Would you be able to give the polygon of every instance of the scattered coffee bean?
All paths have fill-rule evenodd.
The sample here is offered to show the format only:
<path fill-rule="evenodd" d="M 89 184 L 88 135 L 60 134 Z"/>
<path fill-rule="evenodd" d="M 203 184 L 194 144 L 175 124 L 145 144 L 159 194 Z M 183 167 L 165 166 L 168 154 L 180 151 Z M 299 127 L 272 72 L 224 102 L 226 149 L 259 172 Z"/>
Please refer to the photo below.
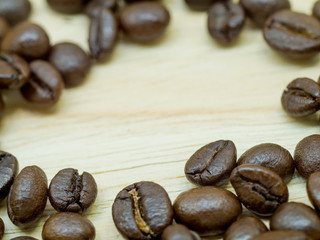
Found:
<path fill-rule="evenodd" d="M 9 26 L 5 19 L 1 17 L 0 18 L 0 43 L 9 31 Z"/>
<path fill-rule="evenodd" d="M 286 183 L 290 182 L 294 173 L 295 169 L 294 162 L 292 157 L 289 151 L 282 147 L 276 144 L 268 143 L 257 145 L 251 148 L 241 155 L 238 161 L 238 165 L 247 164 L 256 164 L 267 168 L 277 173 L 284 181 Z"/>
<path fill-rule="evenodd" d="M 42 239 L 45 240 L 69 239 L 72 240 L 95 240 L 95 228 L 91 222 L 87 219 L 79 214 L 70 212 L 65 212 L 63 213 L 58 213 L 51 216 L 45 223 L 43 227 L 42 234 Z"/>
<path fill-rule="evenodd" d="M 8 194 L 16 176 L 18 171 L 18 162 L 16 158 L 16 157 L 9 153 L 2 151 L 0 151 L 0 200 L 4 199 Z"/>
<path fill-rule="evenodd" d="M 272 171 L 267 168 L 258 165 L 250 164 L 244 164 L 239 166 L 232 171 L 230 179 L 231 183 L 235 190 L 240 200 L 245 206 L 245 207 L 259 215 L 267 216 L 272 214 L 281 204 L 288 201 L 288 190 L 287 186 L 279 175 Z"/>
<path fill-rule="evenodd" d="M 307 137 L 301 140 L 297 145 L 295 149 L 294 155 L 294 159 L 296 167 L 299 173 L 302 177 L 307 178 L 313 173 L 319 171 L 320 171 L 320 135 L 315 134 Z"/>
<path fill-rule="evenodd" d="M 209 8 L 213 3 L 217 1 L 218 0 L 185 0 L 186 4 L 192 9 L 198 11 L 205 11 L 209 9 Z"/>
<path fill-rule="evenodd" d="M 150 2 L 146 1 L 144 2 L 140 2 L 134 3 L 125 7 L 121 12 L 119 18 L 122 29 L 127 36 L 132 40 L 140 43 L 151 42 L 156 40 L 160 38 L 163 34 L 168 25 L 170 20 L 170 16 L 168 11 L 162 3 L 158 2 Z"/>
<path fill-rule="evenodd" d="M 92 0 L 87 6 L 85 11 L 87 16 L 92 17 L 97 17 L 101 9 L 108 9 L 114 12 L 118 9 L 118 0 Z"/>
<path fill-rule="evenodd" d="M 19 236 L 21 237 L 17 237 L 10 239 L 13 240 L 39 240 L 37 239 L 32 237 L 26 236 Z"/>
<path fill-rule="evenodd" d="M 222 185 L 226 183 L 230 176 L 231 172 L 236 166 L 236 160 L 237 156 L 236 152 L 236 148 L 233 142 L 228 140 L 221 140 L 208 144 L 196 151 L 187 162 L 185 166 L 185 172 L 186 176 L 189 181 L 198 185 Z"/>
<path fill-rule="evenodd" d="M 4 234 L 5 228 L 5 226 L 3 221 L 0 217 L 0 240 L 1 240 Z"/>
<path fill-rule="evenodd" d="M 179 224 L 175 224 L 167 227 L 163 232 L 161 236 L 161 240 L 201 240 L 200 236 L 195 232 L 194 231 L 190 231 L 188 228 L 183 225 Z"/>
<path fill-rule="evenodd" d="M 46 205 L 47 197 L 47 178 L 43 170 L 36 166 L 30 166 L 24 168 L 18 175 L 15 180 L 10 190 L 7 202 L 7 209 L 10 220 L 17 226 L 23 226 L 36 220 L 40 217 L 43 212 Z"/>
<path fill-rule="evenodd" d="M 320 0 L 319 0 L 315 2 L 313 6 L 312 13 L 313 16 L 319 20 L 320 20 Z"/>
<path fill-rule="evenodd" d="M 318 212 L 319 214 L 320 212 L 320 172 L 316 172 L 312 174 L 311 174 L 307 181 L 307 190 L 308 196 L 310 201 Z"/>
<path fill-rule="evenodd" d="M 29 1 L 30 0 L 1 0 L 0 3 L 0 17 L 4 18 L 10 25 L 13 25 L 23 21 L 27 19 L 29 16 L 31 12 L 31 5 Z"/>
<path fill-rule="evenodd" d="M 307 236 L 304 232 L 296 231 L 272 231 L 270 232 L 266 232 L 262 234 L 252 238 L 249 239 L 251 240 L 313 240 Z"/>
<path fill-rule="evenodd" d="M 51 7 L 56 11 L 66 14 L 72 14 L 81 13 L 84 9 L 89 0 L 47 0 L 47 2 L 49 5 Z"/>
<path fill-rule="evenodd" d="M 125 238 L 132 239 L 139 239 L 143 240 L 152 239 L 159 237 L 165 228 L 171 224 L 173 220 L 173 211 L 171 202 L 167 193 L 160 185 L 152 182 L 138 182 L 140 183 L 135 183 L 125 188 L 119 192 L 112 206 L 112 212 L 113 220 L 118 230 Z"/>
<path fill-rule="evenodd" d="M 286 56 L 294 58 L 308 58 L 313 56 L 319 53 L 320 47 L 320 22 L 315 18 L 305 14 L 301 13 L 293 12 L 289 10 L 282 10 L 274 14 L 267 20 L 263 30 L 265 39 L 269 46 L 280 53 Z"/>
<path fill-rule="evenodd" d="M 229 191 L 221 188 L 210 186 L 195 188 L 180 194 L 175 201 L 173 206 L 176 222 L 182 224 L 204 236 L 209 235 L 221 235 L 228 228 L 230 224 L 234 222 L 242 212 L 241 204 L 235 195 Z"/>

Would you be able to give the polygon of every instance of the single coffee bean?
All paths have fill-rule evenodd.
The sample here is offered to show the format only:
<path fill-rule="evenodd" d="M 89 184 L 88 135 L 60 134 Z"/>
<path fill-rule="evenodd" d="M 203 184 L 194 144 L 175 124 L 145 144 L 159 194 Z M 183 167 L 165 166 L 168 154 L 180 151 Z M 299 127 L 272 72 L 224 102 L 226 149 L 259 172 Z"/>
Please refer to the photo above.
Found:
<path fill-rule="evenodd" d="M 90 58 L 87 53 L 84 52 L 78 45 L 71 43 L 66 42 L 64 43 L 60 43 L 53 46 L 50 53 L 49 58 L 50 63 L 59 71 L 63 78 L 66 87 L 73 87 L 78 85 L 82 83 L 89 72 L 91 65 Z"/>
<path fill-rule="evenodd" d="M 293 117 L 302 117 L 307 116 L 314 113 L 320 109 L 320 85 L 314 81 L 308 78 L 298 78 L 291 82 L 284 91 L 282 95 L 281 101 L 283 109 L 285 110 L 287 114 Z"/>
<path fill-rule="evenodd" d="M 320 0 L 319 0 L 315 2 L 312 9 L 312 15 L 319 20 L 320 20 Z"/>
<path fill-rule="evenodd" d="M 47 2 L 49 5 L 51 7 L 56 11 L 66 14 L 72 14 L 81 13 L 84 9 L 89 0 L 47 0 Z"/>
<path fill-rule="evenodd" d="M 36 166 L 30 166 L 24 168 L 18 175 L 15 180 L 10 190 L 7 201 L 7 209 L 10 220 L 17 226 L 26 226 L 27 224 L 37 220 L 42 214 L 46 205 L 47 197 L 47 178 L 43 170 Z"/>
<path fill-rule="evenodd" d="M 173 206 L 176 222 L 182 224 L 204 236 L 209 235 L 214 235 L 216 236 L 222 234 L 228 228 L 230 224 L 234 222 L 242 212 L 241 204 L 235 195 L 229 191 L 221 188 L 210 186 L 195 188 L 180 194 L 175 201 Z"/>
<path fill-rule="evenodd" d="M 320 171 L 320 135 L 315 134 L 307 137 L 301 140 L 297 145 L 295 149 L 294 155 L 294 159 L 296 167 L 299 173 L 302 177 L 307 178 L 313 173 L 319 171 Z"/>
<path fill-rule="evenodd" d="M 17 237 L 10 239 L 13 240 L 39 240 L 37 239 L 32 237 L 26 236 L 19 236 L 21 237 Z"/>
<path fill-rule="evenodd" d="M 243 8 L 238 4 L 234 3 L 230 1 L 221 1 L 213 4 L 210 8 L 208 12 L 208 30 L 213 39 L 214 39 L 221 43 L 229 43 L 235 41 L 238 37 L 240 33 L 243 28 L 245 21 L 245 14 Z"/>
<path fill-rule="evenodd" d="M 312 57 L 319 53 L 320 47 L 320 22 L 313 17 L 302 13 L 293 12 L 289 10 L 281 10 L 272 15 L 265 23 L 263 32 L 264 34 L 264 38 L 271 48 L 288 57 L 297 58 L 307 58 Z"/>
<path fill-rule="evenodd" d="M 18 171 L 18 162 L 16 158 L 16 157 L 9 153 L 2 151 L 0 151 L 0 200 L 4 199 L 8 194 L 16 176 Z"/>
<path fill-rule="evenodd" d="M 302 203 L 294 202 L 289 202 L 281 205 L 272 216 L 270 223 L 270 230 L 283 230 L 302 231 L 306 233 L 310 237 L 314 239 L 320 239 L 320 219 L 316 212 L 310 207 Z"/>
<path fill-rule="evenodd" d="M 0 240 L 1 240 L 4 234 L 5 228 L 5 226 L 3 221 L 0 217 Z"/>
<path fill-rule="evenodd" d="M 28 22 L 24 22 L 14 27 L 11 31 L 10 30 L 4 38 L 2 42 L 2 50 L 15 53 L 29 60 L 34 59 L 43 58 L 48 52 L 50 48 L 50 44 L 48 35 L 42 27 L 36 24 Z"/>
<path fill-rule="evenodd" d="M 151 2 L 146 1 L 134 3 L 125 7 L 120 13 L 119 19 L 122 29 L 127 36 L 132 40 L 140 43 L 151 42 L 156 40 L 160 38 L 164 33 L 169 23 L 170 19 L 170 15 L 168 11 L 162 3 L 158 2 Z"/>
<path fill-rule="evenodd" d="M 92 0 L 87 6 L 85 11 L 86 15 L 90 17 L 90 18 L 95 17 L 97 17 L 101 9 L 108 9 L 114 12 L 118 9 L 118 0 Z"/>
<path fill-rule="evenodd" d="M 320 172 L 316 172 L 312 174 L 311 174 L 307 181 L 307 191 L 310 202 L 311 202 L 319 214 L 320 212 Z"/>
<path fill-rule="evenodd" d="M 21 92 L 25 99 L 30 102 L 36 104 L 46 106 L 50 106 L 55 104 L 59 99 L 62 93 L 64 86 L 62 77 L 58 71 L 48 62 L 43 60 L 35 60 L 30 63 L 31 76 L 28 82 L 21 88 Z"/>
<path fill-rule="evenodd" d="M 126 238 L 140 240 L 150 240 L 159 237 L 166 227 L 172 224 L 173 218 L 173 211 L 171 202 L 167 193 L 164 188 L 157 184 L 152 182 L 146 182 L 142 182 L 134 183 L 120 191 L 115 200 L 112 207 L 112 212 L 113 220 L 119 232 Z"/>
<path fill-rule="evenodd" d="M 236 159 L 237 157 L 236 148 L 233 142 L 229 140 L 221 140 L 208 144 L 196 151 L 187 162 L 185 166 L 185 175 L 189 181 L 198 185 L 222 185 L 226 183 L 230 176 L 231 172 L 236 166 Z"/>
<path fill-rule="evenodd" d="M 258 165 L 252 164 L 244 164 L 239 166 L 232 171 L 230 179 L 231 183 L 235 190 L 240 200 L 245 206 L 245 207 L 259 215 L 267 216 L 272 214 L 281 204 L 288 201 L 288 190 L 287 186 L 279 175 L 272 171 L 267 168 Z"/>
<path fill-rule="evenodd" d="M 9 31 L 9 29 L 10 29 L 8 24 L 6 20 L 4 18 L 0 17 L 0 43 Z"/>
<path fill-rule="evenodd" d="M 276 144 L 268 143 L 257 145 L 251 148 L 241 155 L 238 161 L 238 166 L 244 164 L 256 164 L 267 168 L 277 173 L 284 181 L 286 183 L 290 182 L 295 170 L 294 162 L 292 157 L 289 151 L 282 147 Z"/>
<path fill-rule="evenodd" d="M 248 240 L 256 236 L 268 231 L 267 227 L 265 225 L 260 219 L 253 217 L 244 217 L 231 224 L 231 225 L 227 230 L 224 235 L 223 240 Z"/>
<path fill-rule="evenodd" d="M 250 239 L 251 240 L 313 240 L 307 236 L 304 232 L 296 231 L 272 231 L 270 232 L 266 232 Z"/>
<path fill-rule="evenodd" d="M 185 0 L 186 4 L 193 10 L 200 11 L 204 11 L 208 10 L 211 5 L 215 2 L 217 2 L 217 0 Z"/>
<path fill-rule="evenodd" d="M 186 227 L 183 225 L 179 224 L 175 224 L 167 227 L 163 232 L 161 236 L 161 240 L 201 240 L 200 236 L 195 232 L 190 230 Z"/>
<path fill-rule="evenodd" d="M 31 3 L 27 0 L 1 0 L 0 3 L 0 17 L 4 18 L 10 25 L 13 25 L 26 20 L 29 16 L 31 12 Z"/>
<path fill-rule="evenodd" d="M 45 223 L 43 227 L 42 234 L 42 240 L 55 240 L 59 239 L 78 240 L 95 240 L 95 228 L 91 222 L 87 219 L 79 214 L 70 212 L 66 212 L 62 213 L 57 213 L 51 216 Z"/>

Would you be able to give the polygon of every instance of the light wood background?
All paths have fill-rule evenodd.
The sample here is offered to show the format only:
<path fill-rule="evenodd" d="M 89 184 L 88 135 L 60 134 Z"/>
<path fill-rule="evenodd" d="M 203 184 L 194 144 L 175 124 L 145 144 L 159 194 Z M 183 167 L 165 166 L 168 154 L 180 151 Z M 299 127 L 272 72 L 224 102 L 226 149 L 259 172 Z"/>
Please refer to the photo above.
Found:
<path fill-rule="evenodd" d="M 199 148 L 207 143 L 221 139 L 229 139 L 235 142 L 239 156 L 247 149 L 257 144 L 269 142 L 279 144 L 293 153 L 296 145 L 301 139 L 309 135 L 319 133 L 319 115 L 300 120 L 290 118 L 283 111 L 280 104 L 280 97 L 285 86 L 296 77 L 308 77 L 316 79 L 320 73 L 320 57 L 303 61 L 290 61 L 279 56 L 266 45 L 259 30 L 254 28 L 248 21 L 245 29 L 236 43 L 228 47 L 223 47 L 211 40 L 206 30 L 206 14 L 189 11 L 182 0 L 164 0 L 172 15 L 171 24 L 164 38 L 156 44 L 144 46 L 121 40 L 110 62 L 94 67 L 83 86 L 66 90 L 57 106 L 51 109 L 40 109 L 32 107 L 23 101 L 18 92 L 5 92 L 7 106 L 0 130 L 0 148 L 17 156 L 20 163 L 20 169 L 29 165 L 37 165 L 45 170 L 49 182 L 60 169 L 71 167 L 92 173 L 97 181 L 99 192 L 95 205 L 85 214 L 96 226 L 96 239 L 123 239 L 115 228 L 111 215 L 111 207 L 116 194 L 124 187 L 137 181 L 146 180 L 154 181 L 162 185 L 168 192 L 173 202 L 178 194 L 194 187 L 184 176 L 184 166 L 187 159 Z M 68 16 L 55 13 L 47 5 L 45 0 L 31 0 L 34 7 L 31 20 L 46 27 L 53 44 L 62 41 L 73 41 L 87 49 L 88 19 L 84 16 Z M 48 203 L 45 213 L 38 223 L 25 231 L 14 226 L 7 217 L 5 200 L 0 205 L 0 215 L 5 222 L 6 228 L 5 240 L 20 235 L 29 235 L 41 239 L 42 224 L 54 211 Z M 303 179 L 296 175 L 289 185 L 290 200 L 303 202 L 309 204 Z M 311 11 L 313 0 L 291 0 L 293 9 L 307 13 Z"/>

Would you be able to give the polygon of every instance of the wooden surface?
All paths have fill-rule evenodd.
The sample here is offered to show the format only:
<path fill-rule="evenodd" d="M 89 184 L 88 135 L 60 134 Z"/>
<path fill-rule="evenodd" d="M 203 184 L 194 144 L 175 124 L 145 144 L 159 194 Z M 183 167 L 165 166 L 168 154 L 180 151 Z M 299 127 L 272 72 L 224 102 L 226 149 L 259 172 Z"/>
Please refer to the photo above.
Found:
<path fill-rule="evenodd" d="M 173 202 L 178 194 L 194 187 L 184 176 L 184 166 L 187 159 L 200 147 L 210 142 L 221 139 L 233 140 L 237 148 L 239 156 L 250 147 L 262 143 L 270 142 L 279 144 L 293 153 L 296 145 L 302 138 L 319 132 L 319 114 L 302 120 L 291 119 L 283 111 L 280 104 L 280 97 L 285 86 L 296 77 L 308 77 L 316 79 L 320 73 L 320 61 L 319 57 L 306 61 L 290 61 L 279 56 L 268 47 L 263 40 L 261 32 L 248 22 L 239 40 L 231 47 L 222 47 L 210 39 L 206 30 L 206 13 L 194 13 L 185 7 L 183 0 L 164 0 L 172 15 L 171 24 L 165 37 L 156 44 L 144 46 L 121 40 L 110 62 L 93 68 L 85 83 L 77 88 L 65 90 L 59 104 L 51 109 L 38 109 L 26 104 L 17 92 L 5 92 L 7 107 L 0 129 L 0 148 L 17 156 L 21 168 L 36 164 L 45 170 L 49 181 L 60 169 L 71 167 L 92 173 L 97 181 L 99 192 L 95 205 L 85 214 L 96 226 L 96 239 L 123 239 L 116 230 L 111 217 L 111 207 L 116 194 L 124 187 L 132 183 L 143 180 L 155 181 L 165 187 Z M 47 30 L 53 43 L 64 41 L 74 41 L 87 49 L 88 19 L 84 16 L 67 16 L 58 14 L 49 9 L 45 0 L 32 0 L 34 8 L 31 19 L 35 22 L 42 24 Z M 0 216 L 4 219 L 6 226 L 5 240 L 23 234 L 41 238 L 42 225 L 49 215 L 55 213 L 49 203 L 41 220 L 30 229 L 22 230 L 14 226 L 7 217 L 5 200 L 0 203 Z M 296 175 L 289 185 L 290 200 L 309 203 L 306 193 L 304 180 Z M 293 9 L 309 13 L 314 0 L 293 0 Z"/>

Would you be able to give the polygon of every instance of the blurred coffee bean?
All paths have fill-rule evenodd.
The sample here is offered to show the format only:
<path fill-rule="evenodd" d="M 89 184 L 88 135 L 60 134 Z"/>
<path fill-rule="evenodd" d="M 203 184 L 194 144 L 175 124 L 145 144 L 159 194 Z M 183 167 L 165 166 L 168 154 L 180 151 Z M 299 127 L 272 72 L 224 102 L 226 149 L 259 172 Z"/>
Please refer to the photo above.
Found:
<path fill-rule="evenodd" d="M 0 17 L 4 18 L 10 25 L 14 25 L 18 23 L 26 20 L 29 16 L 31 12 L 31 4 L 29 0 L 1 0 L 0 3 Z"/>
<path fill-rule="evenodd" d="M 56 11 L 66 14 L 72 14 L 81 13 L 84 9 L 87 4 L 90 0 L 47 0 L 47 2 L 49 5 L 51 7 Z"/>
<path fill-rule="evenodd" d="M 18 172 L 18 162 L 16 158 L 16 157 L 9 153 L 8 152 L 0 151 L 0 200 L 4 199 L 8 194 L 16 176 Z"/>
<path fill-rule="evenodd" d="M 118 9 L 118 0 L 92 0 L 87 6 L 85 11 L 86 15 L 90 17 L 90 18 L 95 17 L 97 17 L 101 9 L 108 9 L 114 12 Z"/>

